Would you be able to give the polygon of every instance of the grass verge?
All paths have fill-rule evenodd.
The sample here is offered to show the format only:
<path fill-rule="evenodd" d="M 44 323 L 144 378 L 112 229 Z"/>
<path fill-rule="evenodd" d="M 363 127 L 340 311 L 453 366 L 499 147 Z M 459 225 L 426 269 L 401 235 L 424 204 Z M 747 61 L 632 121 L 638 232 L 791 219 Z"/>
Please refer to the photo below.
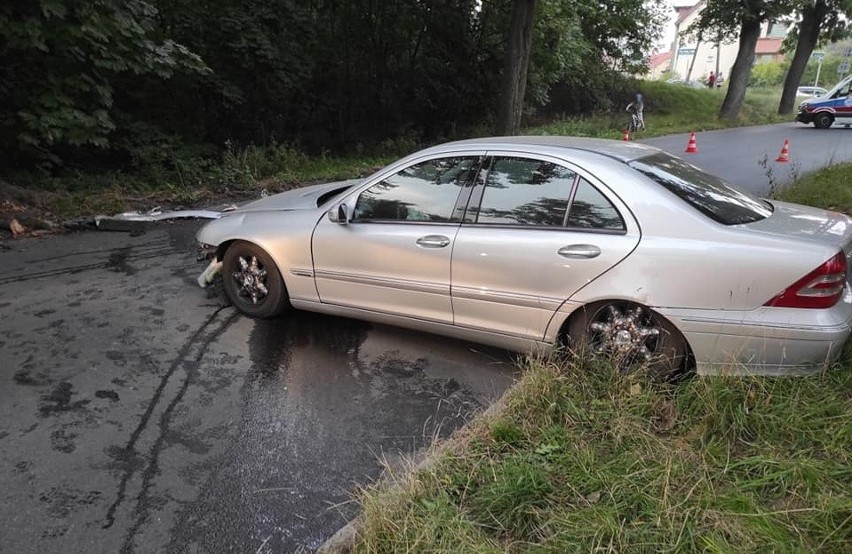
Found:
<path fill-rule="evenodd" d="M 262 189 L 277 192 L 309 183 L 365 176 L 401 155 L 411 153 L 422 145 L 408 135 L 397 140 L 383 142 L 372 154 L 343 157 L 326 155 L 308 156 L 289 145 L 251 146 L 239 150 L 228 146 L 219 159 L 174 153 L 174 144 L 150 145 L 149 150 L 156 152 L 157 161 L 128 172 L 67 174 L 53 178 L 26 175 L 7 178 L 9 185 L 0 184 L 0 199 L 20 208 L 31 208 L 56 220 L 99 214 L 110 214 L 133 209 L 146 209 L 159 205 L 171 208 L 207 205 L 255 195 Z M 724 94 L 720 91 L 699 90 L 658 82 L 641 82 L 639 86 L 645 96 L 647 128 L 640 136 L 650 136 L 694 130 L 714 129 L 732 125 L 751 125 L 783 121 L 774 113 L 778 98 L 774 93 L 749 91 L 740 119 L 730 124 L 718 120 L 717 113 Z M 600 114 L 584 118 L 563 118 L 551 123 L 526 129 L 526 133 L 620 138 L 628 117 L 621 110 L 613 114 Z M 625 91 L 625 106 L 632 95 L 632 91 Z"/>
<path fill-rule="evenodd" d="M 852 216 L 852 163 L 840 163 L 804 176 L 799 179 L 776 195 L 778 199 L 796 203 L 820 207 L 841 212 Z"/>
<path fill-rule="evenodd" d="M 721 90 L 695 89 L 654 81 L 641 82 L 640 92 L 644 95 L 646 129 L 637 133 L 635 137 L 644 138 L 693 131 L 702 131 L 749 125 L 769 124 L 790 121 L 790 116 L 779 116 L 776 111 L 781 95 L 772 90 L 749 90 L 739 118 L 730 122 L 717 118 L 724 94 Z M 621 138 L 629 117 L 625 112 L 610 114 L 600 114 L 585 118 L 566 118 L 529 130 L 532 134 L 555 134 L 604 138 Z"/>
<path fill-rule="evenodd" d="M 361 492 L 365 523 L 356 552 L 582 552 L 605 551 L 658 552 L 848 552 L 852 543 L 852 371 L 833 370 L 812 377 L 792 379 L 744 377 L 697 378 L 675 388 L 648 385 L 641 377 L 620 374 L 606 365 L 539 360 L 527 362 L 523 376 L 507 396 L 505 410 L 490 419 L 477 421 L 430 467 Z"/>

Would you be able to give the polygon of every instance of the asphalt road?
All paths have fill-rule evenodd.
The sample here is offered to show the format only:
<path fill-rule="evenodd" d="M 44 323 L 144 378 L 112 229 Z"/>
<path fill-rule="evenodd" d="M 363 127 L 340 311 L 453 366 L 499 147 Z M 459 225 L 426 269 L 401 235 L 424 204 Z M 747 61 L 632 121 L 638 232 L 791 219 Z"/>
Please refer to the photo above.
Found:
<path fill-rule="evenodd" d="M 43 552 L 290 552 L 315 549 L 354 513 L 350 491 L 381 474 L 380 458 L 391 460 L 428 444 L 434 435 L 446 435 L 497 396 L 514 380 L 508 354 L 457 341 L 348 320 L 301 313 L 275 321 L 253 321 L 224 306 L 216 292 L 199 289 L 194 280 L 203 267 L 194 261 L 193 234 L 199 223 L 164 224 L 137 237 L 125 233 L 85 232 L 53 238 L 10 241 L 0 252 L 0 485 L 0 551 L 12 553 Z"/>
<path fill-rule="evenodd" d="M 852 128 L 835 125 L 823 131 L 800 123 L 784 123 L 775 125 L 750 127 L 696 133 L 698 154 L 685 154 L 689 134 L 674 135 L 643 140 L 639 134 L 639 142 L 646 143 L 683 157 L 695 165 L 715 174 L 740 187 L 757 194 L 768 195 L 773 181 L 778 188 L 788 184 L 796 174 L 810 172 L 835 162 L 852 160 Z M 790 140 L 790 163 L 776 162 L 785 138 Z M 646 118 L 651 126 L 653 114 L 649 113 Z"/>

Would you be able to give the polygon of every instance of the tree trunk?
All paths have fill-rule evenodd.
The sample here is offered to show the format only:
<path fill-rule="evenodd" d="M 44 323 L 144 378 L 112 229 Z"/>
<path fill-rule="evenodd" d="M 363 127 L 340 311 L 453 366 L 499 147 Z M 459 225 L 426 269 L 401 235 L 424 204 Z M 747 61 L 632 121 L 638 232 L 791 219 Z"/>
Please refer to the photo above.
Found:
<path fill-rule="evenodd" d="M 818 0 L 814 5 L 809 5 L 802 10 L 802 18 L 799 29 L 799 33 L 795 51 L 790 67 L 785 78 L 782 95 L 777 113 L 782 114 L 791 113 L 795 105 L 797 89 L 800 83 L 810 57 L 818 41 L 824 17 L 828 14 L 829 9 L 824 0 Z"/>
<path fill-rule="evenodd" d="M 500 104 L 498 108 L 496 133 L 502 135 L 515 135 L 519 133 L 524 101 L 532 39 L 535 13 L 537 6 L 538 0 L 514 0 L 513 9 L 505 55 L 500 100 Z"/>
<path fill-rule="evenodd" d="M 742 19 L 738 52 L 728 80 L 728 89 L 720 110 L 720 117 L 730 120 L 734 119 L 739 115 L 745 96 L 755 58 L 756 45 L 760 36 L 761 26 L 761 20 L 756 16 Z"/>

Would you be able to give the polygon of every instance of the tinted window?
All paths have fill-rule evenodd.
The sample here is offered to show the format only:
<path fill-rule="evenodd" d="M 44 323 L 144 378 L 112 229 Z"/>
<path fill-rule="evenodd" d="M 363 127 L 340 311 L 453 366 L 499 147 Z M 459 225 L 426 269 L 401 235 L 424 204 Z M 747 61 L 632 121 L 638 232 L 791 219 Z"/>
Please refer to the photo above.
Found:
<path fill-rule="evenodd" d="M 573 200 L 568 217 L 567 226 L 575 228 L 617 230 L 625 230 L 624 222 L 616 209 L 604 195 L 584 179 L 581 179 Z"/>
<path fill-rule="evenodd" d="M 574 172 L 553 163 L 521 158 L 494 158 L 488 172 L 482 199 L 476 219 L 476 223 L 547 226 L 562 226 L 575 176 Z"/>
<path fill-rule="evenodd" d="M 760 199 L 738 189 L 718 178 L 706 173 L 686 162 L 665 153 L 659 153 L 633 161 L 629 165 L 652 179 L 710 218 L 723 224 L 730 225 L 754 222 L 768 217 L 772 212 L 771 207 Z"/>
<path fill-rule="evenodd" d="M 354 220 L 381 220 L 446 222 L 460 219 L 453 217 L 454 207 L 462 187 L 471 181 L 477 169 L 479 158 L 443 158 L 432 160 L 411 166 L 376 184 L 364 191 L 357 201 L 354 216 Z"/>

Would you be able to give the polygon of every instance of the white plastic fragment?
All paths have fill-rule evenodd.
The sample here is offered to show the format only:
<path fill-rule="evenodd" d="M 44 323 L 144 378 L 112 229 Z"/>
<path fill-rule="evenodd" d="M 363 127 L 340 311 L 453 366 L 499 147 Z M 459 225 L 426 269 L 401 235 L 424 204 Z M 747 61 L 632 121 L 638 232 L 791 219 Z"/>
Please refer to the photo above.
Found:
<path fill-rule="evenodd" d="M 216 275 L 222 269 L 222 262 L 214 259 L 210 263 L 201 275 L 198 277 L 197 282 L 201 288 L 205 288 L 211 284 Z"/>

